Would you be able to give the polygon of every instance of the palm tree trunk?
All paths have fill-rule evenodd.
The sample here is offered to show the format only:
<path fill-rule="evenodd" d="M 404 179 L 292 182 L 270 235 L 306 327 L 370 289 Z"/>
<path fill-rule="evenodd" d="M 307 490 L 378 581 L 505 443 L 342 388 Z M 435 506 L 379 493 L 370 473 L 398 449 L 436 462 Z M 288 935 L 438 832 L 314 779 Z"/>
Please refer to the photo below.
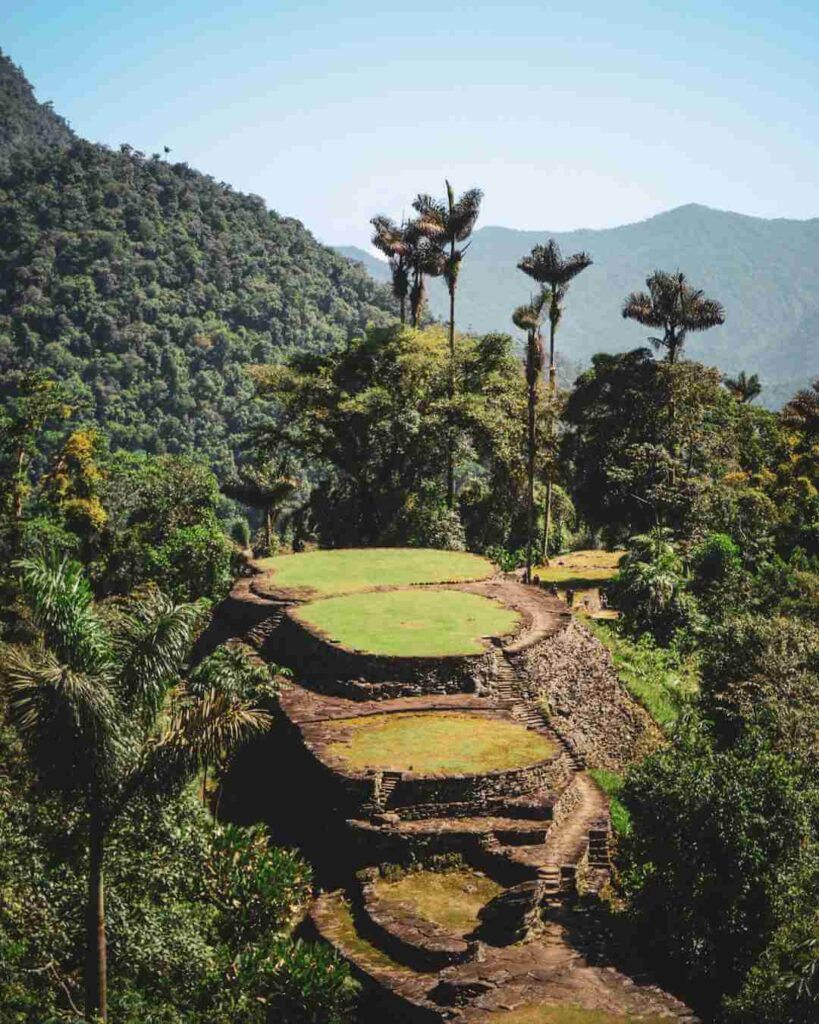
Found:
<path fill-rule="evenodd" d="M 449 376 L 448 393 L 451 406 L 455 396 L 455 284 L 454 279 L 450 285 L 449 354 Z M 454 449 L 455 445 L 454 426 L 452 422 L 452 409 L 450 406 L 450 422 L 448 430 L 447 447 L 447 477 L 446 481 L 447 493 L 447 506 L 451 511 L 454 507 Z M 452 259 L 454 265 L 454 242 L 452 248 Z"/>
<path fill-rule="evenodd" d="M 272 545 L 272 512 L 269 506 L 265 511 L 265 534 L 267 550 L 269 555 L 273 554 Z"/>
<path fill-rule="evenodd" d="M 406 319 L 406 295 L 402 294 L 400 297 L 400 323 L 404 326 Z"/>
<path fill-rule="evenodd" d="M 537 378 L 530 368 L 528 383 L 527 464 L 527 543 L 526 566 L 526 582 L 531 582 L 532 572 L 534 537 L 534 487 L 536 444 L 535 421 L 537 390 Z M 534 362 L 534 353 L 530 350 L 534 347 L 535 341 L 534 334 L 530 333 L 529 342 L 530 347 L 529 362 L 530 367 Z"/>
<path fill-rule="evenodd" d="M 89 843 L 89 865 L 87 911 L 85 1014 L 89 1021 L 107 1021 L 107 955 L 103 868 L 104 854 L 104 831 L 100 822 L 98 812 L 91 812 Z"/>
<path fill-rule="evenodd" d="M 548 546 L 551 529 L 552 511 L 553 479 L 554 470 L 553 461 L 553 451 L 550 451 L 547 478 L 547 488 L 545 505 L 544 526 L 542 541 L 542 564 L 547 565 L 549 555 Z M 555 343 L 555 323 L 554 316 L 550 316 L 550 346 L 549 369 L 549 385 L 550 397 L 549 424 L 550 438 L 554 439 L 555 427 L 555 419 L 554 398 L 556 390 Z"/>

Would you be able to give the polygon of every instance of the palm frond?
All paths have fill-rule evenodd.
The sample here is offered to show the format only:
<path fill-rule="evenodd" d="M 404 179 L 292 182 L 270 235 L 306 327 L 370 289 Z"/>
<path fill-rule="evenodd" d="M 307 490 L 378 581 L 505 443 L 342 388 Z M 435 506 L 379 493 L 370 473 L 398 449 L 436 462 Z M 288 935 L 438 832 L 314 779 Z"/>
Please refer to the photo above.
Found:
<path fill-rule="evenodd" d="M 57 565 L 41 558 L 17 560 L 12 566 L 18 570 L 22 597 L 34 623 L 43 633 L 47 644 L 54 649 L 59 660 L 69 663 L 78 671 L 100 671 L 111 661 L 112 653 L 110 638 L 103 622 L 96 613 L 91 588 L 79 563 L 64 559 Z"/>
<path fill-rule="evenodd" d="M 625 319 L 632 319 L 646 326 L 655 327 L 663 327 L 665 321 L 660 311 L 654 306 L 651 295 L 645 292 L 633 292 L 628 295 L 623 304 L 621 316 Z"/>
<path fill-rule="evenodd" d="M 567 286 L 572 279 L 593 263 L 591 257 L 586 252 L 578 252 L 564 259 L 558 243 L 551 238 L 545 245 L 535 246 L 529 255 L 523 258 L 518 264 L 518 268 L 539 282 L 554 288 Z"/>
<path fill-rule="evenodd" d="M 200 695 L 195 695 L 184 686 L 178 689 L 174 699 L 169 724 L 158 739 L 157 746 L 171 749 L 187 758 L 191 764 L 214 763 L 228 756 L 248 739 L 268 729 L 272 722 L 271 716 L 246 701 L 214 688 L 207 689 Z"/>
<path fill-rule="evenodd" d="M 94 766 L 102 778 L 110 777 L 125 732 L 113 690 L 113 678 L 109 673 L 94 674 L 77 670 L 59 660 L 54 651 L 38 646 L 7 645 L 0 655 L 0 687 L 4 695 L 10 718 L 32 752 L 37 770 L 52 784 L 62 788 L 70 788 L 85 782 L 78 765 Z M 60 772 L 69 774 L 60 779 Z"/>
<path fill-rule="evenodd" d="M 124 705 L 133 711 L 138 711 L 147 725 L 163 706 L 167 689 L 179 679 L 204 614 L 201 606 L 194 604 L 176 604 L 160 591 L 153 591 L 124 602 L 114 624 L 114 641 L 119 663 L 118 679 Z"/>

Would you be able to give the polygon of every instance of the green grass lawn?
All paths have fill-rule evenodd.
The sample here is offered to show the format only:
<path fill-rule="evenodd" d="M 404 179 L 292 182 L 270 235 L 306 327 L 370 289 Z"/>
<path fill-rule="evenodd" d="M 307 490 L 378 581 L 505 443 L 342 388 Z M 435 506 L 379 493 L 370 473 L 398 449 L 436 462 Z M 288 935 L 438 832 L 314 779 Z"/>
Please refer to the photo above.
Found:
<path fill-rule="evenodd" d="M 259 565 L 263 570 L 272 574 L 272 582 L 284 589 L 303 590 L 322 595 L 356 592 L 382 586 L 404 586 L 421 583 L 457 582 L 486 578 L 494 574 L 495 568 L 487 559 L 472 554 L 431 549 L 399 548 L 364 548 L 356 549 L 321 550 L 261 559 Z"/>
<path fill-rule="evenodd" d="M 629 1014 L 612 1014 L 605 1011 L 588 1010 L 575 1006 L 560 1006 L 539 1004 L 504 1012 L 498 1012 L 491 1015 L 491 1024 L 547 1024 L 668 1024 L 668 1017 L 653 1016 L 636 1016 Z"/>
<path fill-rule="evenodd" d="M 342 734 L 337 742 L 330 744 L 330 753 L 346 761 L 354 769 L 376 768 L 418 772 L 422 774 L 476 774 L 531 765 L 555 754 L 554 743 L 517 723 L 454 711 L 450 712 L 406 713 L 367 716 L 327 723 L 328 728 Z"/>
<path fill-rule="evenodd" d="M 379 900 L 388 907 L 405 907 L 414 914 L 434 923 L 455 935 L 466 936 L 476 928 L 479 922 L 478 914 L 482 907 L 502 891 L 502 887 L 484 876 L 466 869 L 455 869 L 438 872 L 428 871 L 413 871 L 394 881 L 380 880 L 376 882 L 376 890 Z"/>
<path fill-rule="evenodd" d="M 486 648 L 485 636 L 501 636 L 511 632 L 519 620 L 518 614 L 489 598 L 458 590 L 413 589 L 367 592 L 318 600 L 299 607 L 293 614 L 299 619 L 347 648 L 377 654 L 396 656 L 433 656 L 477 654 Z"/>

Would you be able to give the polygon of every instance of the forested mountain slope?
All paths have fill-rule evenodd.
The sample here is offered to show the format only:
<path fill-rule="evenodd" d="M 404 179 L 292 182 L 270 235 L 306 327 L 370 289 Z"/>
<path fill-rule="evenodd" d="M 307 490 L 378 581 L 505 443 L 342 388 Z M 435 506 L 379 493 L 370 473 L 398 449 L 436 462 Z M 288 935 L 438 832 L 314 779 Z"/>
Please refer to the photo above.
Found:
<path fill-rule="evenodd" d="M 14 146 L 0 172 L 0 372 L 47 366 L 76 385 L 92 417 L 110 433 L 112 446 L 158 452 L 200 451 L 218 468 L 227 469 L 252 416 L 252 388 L 241 367 L 296 348 L 322 350 L 344 343 L 369 322 L 386 322 L 392 309 L 388 291 L 331 249 L 318 243 L 300 222 L 267 210 L 261 198 L 240 193 L 187 166 L 147 157 L 126 147 L 116 152 L 78 139 L 65 146 Z"/>
<path fill-rule="evenodd" d="M 5 160 L 12 149 L 20 145 L 31 146 L 69 143 L 75 136 L 64 119 L 54 112 L 49 103 L 39 103 L 35 97 L 31 86 L 20 69 L 0 49 L 0 164 Z"/>
<path fill-rule="evenodd" d="M 462 326 L 480 331 L 511 330 L 511 310 L 528 299 L 533 284 L 515 266 L 534 246 L 554 237 L 566 253 L 588 250 L 595 263 L 572 284 L 558 345 L 570 359 L 585 361 L 598 351 L 623 351 L 644 344 L 649 332 L 619 316 L 623 300 L 628 293 L 642 288 L 652 269 L 683 270 L 693 284 L 726 305 L 726 325 L 688 339 L 688 355 L 731 372 L 742 369 L 760 374 L 766 387 L 762 401 L 779 405 L 819 372 L 819 291 L 816 287 L 816 269 L 819 264 L 819 220 L 769 220 L 692 205 L 680 207 L 641 222 L 609 229 L 562 232 L 513 230 L 499 227 L 483 227 L 475 232 L 459 276 L 458 299 Z M 448 299 L 440 280 L 430 287 L 430 308 L 435 315 L 445 319 Z"/>

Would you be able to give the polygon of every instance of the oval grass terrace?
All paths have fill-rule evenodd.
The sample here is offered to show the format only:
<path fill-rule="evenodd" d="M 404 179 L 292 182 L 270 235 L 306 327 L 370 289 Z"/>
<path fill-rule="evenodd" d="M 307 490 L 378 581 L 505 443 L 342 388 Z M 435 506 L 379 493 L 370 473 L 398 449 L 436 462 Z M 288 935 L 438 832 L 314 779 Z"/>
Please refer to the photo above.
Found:
<path fill-rule="evenodd" d="M 262 595 L 284 600 L 300 600 L 393 587 L 478 581 L 494 576 L 496 569 L 490 561 L 480 556 L 468 553 L 419 548 L 368 548 L 323 550 L 276 556 L 259 560 L 256 564 L 263 577 L 254 583 L 254 589 Z"/>
<path fill-rule="evenodd" d="M 528 767 L 553 757 L 558 749 L 552 741 L 516 722 L 476 713 L 452 711 L 418 712 L 407 711 L 383 715 L 372 715 L 334 721 L 325 726 L 326 733 L 338 732 L 339 738 L 325 748 L 333 759 L 356 771 L 379 769 L 407 772 L 422 776 L 479 775 Z"/>
<path fill-rule="evenodd" d="M 326 641 L 350 651 L 392 657 L 449 657 L 481 654 L 488 648 L 490 639 L 508 636 L 519 628 L 521 621 L 519 613 L 488 597 L 453 589 L 410 588 L 406 589 L 372 591 L 317 600 L 291 609 L 290 616 Z"/>

